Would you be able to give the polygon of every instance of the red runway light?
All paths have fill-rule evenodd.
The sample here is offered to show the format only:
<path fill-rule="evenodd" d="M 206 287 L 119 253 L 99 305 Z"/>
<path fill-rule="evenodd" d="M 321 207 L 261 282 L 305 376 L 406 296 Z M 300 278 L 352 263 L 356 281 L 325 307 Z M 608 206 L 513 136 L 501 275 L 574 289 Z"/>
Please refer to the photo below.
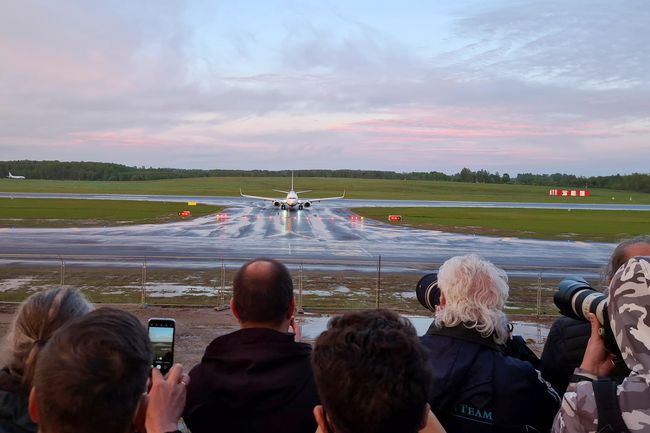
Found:
<path fill-rule="evenodd" d="M 183 218 L 188 217 L 191 215 L 190 211 L 184 210 L 186 211 L 182 211 L 178 212 L 178 215 Z"/>
<path fill-rule="evenodd" d="M 401 215 L 389 215 L 388 218 L 389 221 L 394 222 L 401 221 L 402 218 Z"/>

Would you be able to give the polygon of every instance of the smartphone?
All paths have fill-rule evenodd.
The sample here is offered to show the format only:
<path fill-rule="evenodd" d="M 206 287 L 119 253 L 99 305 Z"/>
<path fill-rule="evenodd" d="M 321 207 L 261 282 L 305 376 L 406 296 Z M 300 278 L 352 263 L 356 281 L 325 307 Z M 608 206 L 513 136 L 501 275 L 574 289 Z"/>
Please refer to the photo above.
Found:
<path fill-rule="evenodd" d="M 153 347 L 154 356 L 153 361 L 153 366 L 159 369 L 164 376 L 171 368 L 174 362 L 174 349 L 175 327 L 175 320 L 163 318 L 151 318 L 148 322 L 148 334 Z"/>

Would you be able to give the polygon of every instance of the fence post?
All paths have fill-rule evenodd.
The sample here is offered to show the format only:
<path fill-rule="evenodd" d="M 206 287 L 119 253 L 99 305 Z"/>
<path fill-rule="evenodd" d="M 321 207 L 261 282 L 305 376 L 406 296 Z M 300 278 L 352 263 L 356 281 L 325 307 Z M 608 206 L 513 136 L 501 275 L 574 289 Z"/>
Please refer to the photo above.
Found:
<path fill-rule="evenodd" d="M 225 299 L 225 260 L 226 259 L 222 258 L 221 275 L 221 286 L 220 293 L 219 308 L 223 308 L 224 307 Z"/>
<path fill-rule="evenodd" d="M 378 256 L 377 265 L 377 276 L 376 291 L 375 308 L 378 309 L 379 307 L 380 294 L 381 286 L 381 255 Z"/>
<path fill-rule="evenodd" d="M 541 288 L 542 277 L 542 273 L 540 272 L 538 273 L 537 290 L 537 316 L 538 320 L 541 314 L 542 292 L 541 294 L 542 286 Z"/>
<path fill-rule="evenodd" d="M 143 260 L 141 276 L 142 277 L 141 294 L 141 306 L 142 308 L 146 308 L 146 297 L 145 288 L 147 275 L 146 262 L 146 257 L 144 257 Z"/>
<path fill-rule="evenodd" d="M 297 310 L 298 314 L 304 314 L 303 305 L 303 265 L 301 262 L 299 269 L 299 289 L 298 306 Z"/>
<path fill-rule="evenodd" d="M 65 263 L 64 259 L 60 256 L 61 263 L 60 278 L 60 286 L 62 290 L 64 288 L 65 280 Z"/>

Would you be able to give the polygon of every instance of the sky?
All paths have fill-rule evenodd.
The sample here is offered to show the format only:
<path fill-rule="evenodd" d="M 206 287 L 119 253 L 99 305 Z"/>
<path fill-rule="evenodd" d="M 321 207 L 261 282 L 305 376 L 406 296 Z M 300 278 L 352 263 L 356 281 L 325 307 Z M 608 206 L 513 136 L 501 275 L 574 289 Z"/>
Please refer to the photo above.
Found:
<path fill-rule="evenodd" d="M 602 175 L 650 171 L 650 3 L 646 0 L 435 0 L 270 0 L 212 1 L 140 0 L 64 1 L 4 0 L 0 17 L 0 161 L 14 159 L 111 162 L 148 167 L 260 169 L 264 170 L 327 168 L 459 172 L 463 167 L 513 174 L 528 172 Z"/>

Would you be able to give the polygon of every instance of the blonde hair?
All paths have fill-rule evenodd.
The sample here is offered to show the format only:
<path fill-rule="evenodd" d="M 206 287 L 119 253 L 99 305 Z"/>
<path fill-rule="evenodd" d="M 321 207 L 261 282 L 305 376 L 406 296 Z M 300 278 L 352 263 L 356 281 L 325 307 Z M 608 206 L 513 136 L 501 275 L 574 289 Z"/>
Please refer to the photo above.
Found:
<path fill-rule="evenodd" d="M 12 374 L 21 377 L 25 392 L 31 388 L 36 361 L 40 350 L 56 330 L 72 319 L 85 315 L 93 309 L 92 305 L 87 300 L 77 289 L 55 288 L 30 295 L 20 306 L 13 320 L 9 331 L 4 342 L 2 364 L 6 366 Z"/>
<path fill-rule="evenodd" d="M 509 287 L 506 273 L 491 263 L 474 254 L 450 258 L 440 268 L 438 274 L 438 283 L 445 300 L 444 305 L 439 305 L 435 318 L 436 325 L 442 327 L 453 327 L 461 324 L 467 328 L 475 329 L 484 337 L 492 336 L 497 344 L 504 344 L 509 336 L 507 318 L 503 310 L 508 297 Z"/>

